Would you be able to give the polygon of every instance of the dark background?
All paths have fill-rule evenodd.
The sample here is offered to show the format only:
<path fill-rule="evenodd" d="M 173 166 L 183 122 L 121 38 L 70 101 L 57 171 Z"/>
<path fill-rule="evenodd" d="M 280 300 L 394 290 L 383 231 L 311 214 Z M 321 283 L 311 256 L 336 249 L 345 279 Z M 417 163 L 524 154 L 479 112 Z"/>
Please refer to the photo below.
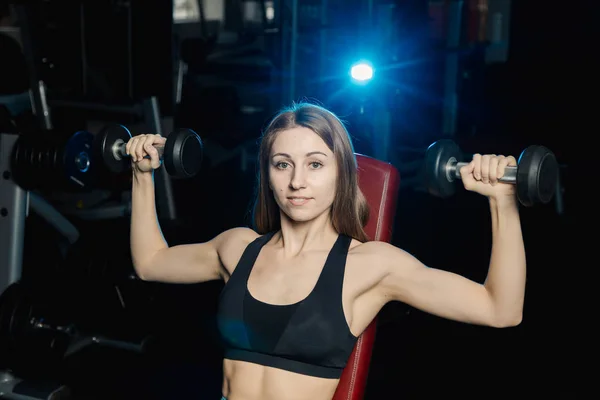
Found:
<path fill-rule="evenodd" d="M 442 24 L 434 16 L 443 2 L 407 0 L 372 2 L 382 20 L 372 25 L 366 19 L 369 1 L 329 1 L 326 24 L 318 20 L 321 2 L 305 1 L 298 11 L 298 38 L 291 37 L 292 1 L 275 2 L 275 19 L 259 24 L 240 12 L 240 2 L 227 0 L 224 21 L 173 21 L 173 3 L 160 0 L 80 4 L 76 2 L 26 1 L 3 7 L 4 23 L 31 39 L 12 40 L 3 33 L 0 84 L 5 99 L 27 91 L 38 79 L 46 82 L 49 98 L 93 101 L 105 104 L 130 104 L 157 95 L 164 125 L 196 129 L 207 145 L 201 173 L 192 179 L 172 181 L 179 219 L 173 222 L 160 217 L 164 234 L 171 245 L 209 240 L 224 229 L 248 225 L 256 171 L 251 160 L 243 170 L 241 147 L 252 153 L 264 124 L 281 107 L 302 99 L 319 102 L 346 119 L 358 152 L 375 156 L 380 115 L 392 115 L 389 159 L 402 173 L 393 242 L 430 266 L 452 271 L 482 283 L 488 268 L 491 242 L 490 217 L 486 199 L 462 190 L 445 200 L 431 196 L 423 189 L 421 167 L 425 148 L 436 139 L 452 136 L 466 153 L 519 154 L 527 145 L 542 144 L 553 150 L 561 166 L 562 208 L 553 203 L 520 208 L 528 262 L 527 290 L 523 323 L 511 329 L 494 329 L 446 321 L 400 304 L 390 304 L 381 312 L 366 397 L 419 399 L 450 395 L 465 398 L 578 398 L 587 396 L 593 340 L 587 332 L 594 315 L 590 295 L 595 265 L 594 217 L 596 102 L 596 63 L 598 2 L 581 0 L 569 2 L 511 1 L 506 58 L 493 62 L 484 61 L 491 44 L 472 35 L 476 26 L 465 0 L 460 44 L 448 49 Z M 33 379 L 53 378 L 67 381 L 85 398 L 93 393 L 117 398 L 219 398 L 221 379 L 221 354 L 213 320 L 221 284 L 163 285 L 130 280 L 129 219 L 86 220 L 70 206 L 80 199 L 89 208 L 96 202 L 127 198 L 128 174 L 120 179 L 101 179 L 92 193 L 64 193 L 48 188 L 41 193 L 67 215 L 83 234 L 78 244 L 66 249 L 60 237 L 33 213 L 27 219 L 23 279 L 38 287 L 40 300 L 52 305 L 48 312 L 91 331 L 133 342 L 152 336 L 145 356 L 96 346 L 59 363 L 41 362 L 38 355 L 22 358 L 14 370 Z M 86 112 L 55 108 L 51 134 L 61 135 L 115 121 L 129 126 L 134 134 L 146 130 L 143 118 L 115 113 Z M 445 59 L 450 53 L 459 55 L 458 118 L 455 131 L 443 132 Z M 350 63 L 364 55 L 380 67 L 369 89 L 349 86 L 347 72 Z M 26 111 L 16 115 L 21 132 L 44 132 L 38 119 Z M 176 98 L 176 77 L 181 60 L 187 65 L 180 102 Z M 289 63 L 294 47 L 298 50 L 295 69 Z M 293 93 L 289 90 L 292 77 L 296 83 Z"/>

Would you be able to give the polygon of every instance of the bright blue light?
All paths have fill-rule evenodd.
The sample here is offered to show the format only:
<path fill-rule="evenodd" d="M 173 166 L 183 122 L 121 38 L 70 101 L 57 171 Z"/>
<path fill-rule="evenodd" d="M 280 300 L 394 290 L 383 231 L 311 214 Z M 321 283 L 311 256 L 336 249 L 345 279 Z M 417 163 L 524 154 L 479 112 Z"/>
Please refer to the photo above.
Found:
<path fill-rule="evenodd" d="M 352 66 L 350 73 L 351 77 L 355 80 L 359 82 L 365 83 L 373 78 L 373 69 L 371 65 L 365 62 L 361 62 Z"/>

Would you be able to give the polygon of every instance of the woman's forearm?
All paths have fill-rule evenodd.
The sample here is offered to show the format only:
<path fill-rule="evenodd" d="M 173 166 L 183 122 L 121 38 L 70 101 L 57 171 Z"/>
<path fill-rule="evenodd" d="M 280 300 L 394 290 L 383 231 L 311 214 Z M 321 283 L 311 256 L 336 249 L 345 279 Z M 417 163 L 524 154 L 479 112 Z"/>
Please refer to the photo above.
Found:
<path fill-rule="evenodd" d="M 138 275 L 142 276 L 144 273 L 144 267 L 149 265 L 155 254 L 168 247 L 159 225 L 156 211 L 155 200 L 155 190 L 152 173 L 134 173 L 132 185 L 132 203 L 131 226 L 130 238 L 131 242 L 131 252 L 133 265 Z"/>
<path fill-rule="evenodd" d="M 485 285 L 493 300 L 495 308 L 495 320 L 499 326 L 511 326 L 519 324 L 522 318 L 526 277 L 526 259 L 517 200 L 507 198 L 500 201 L 496 199 L 490 199 L 490 207 L 492 222 L 492 249 L 489 269 Z"/>

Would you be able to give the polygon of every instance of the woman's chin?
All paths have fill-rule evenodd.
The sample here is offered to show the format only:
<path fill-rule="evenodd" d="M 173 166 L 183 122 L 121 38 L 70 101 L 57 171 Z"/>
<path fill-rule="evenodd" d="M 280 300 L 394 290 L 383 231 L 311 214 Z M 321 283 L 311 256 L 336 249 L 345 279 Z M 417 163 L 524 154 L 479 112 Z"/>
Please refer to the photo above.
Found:
<path fill-rule="evenodd" d="M 286 209 L 285 214 L 291 221 L 296 222 L 307 222 L 312 220 L 316 218 L 317 214 L 316 216 L 314 213 L 307 212 L 307 210 L 287 210 Z"/>
<path fill-rule="evenodd" d="M 316 210 L 312 209 L 313 210 L 307 209 L 299 209 L 296 208 L 292 209 L 287 209 L 283 210 L 283 214 L 291 221 L 297 223 L 303 223 L 312 221 L 317 219 L 325 213 L 326 213 L 326 210 L 320 212 Z"/>

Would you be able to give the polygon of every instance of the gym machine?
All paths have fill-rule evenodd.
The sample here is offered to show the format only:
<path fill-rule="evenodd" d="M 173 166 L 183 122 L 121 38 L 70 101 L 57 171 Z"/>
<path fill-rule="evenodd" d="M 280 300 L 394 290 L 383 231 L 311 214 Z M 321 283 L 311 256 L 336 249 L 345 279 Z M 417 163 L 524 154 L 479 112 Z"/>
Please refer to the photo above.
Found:
<path fill-rule="evenodd" d="M 25 220 L 31 208 L 66 238 L 71 245 L 78 241 L 79 234 L 76 227 L 50 204 L 34 191 L 40 188 L 58 188 L 69 191 L 90 189 L 94 182 L 94 168 L 103 165 L 109 172 L 117 174 L 125 172 L 130 166 L 130 159 L 124 152 L 124 146 L 132 135 L 124 125 L 108 125 L 95 135 L 86 131 L 78 131 L 64 141 L 43 135 L 19 135 L 16 131 L 8 133 L 0 132 L 0 169 L 2 176 L 0 183 L 0 242 L 6 251 L 2 251 L 0 258 L 0 292 L 19 279 L 21 275 Z M 203 147 L 201 139 L 194 131 L 187 129 L 179 129 L 168 135 L 165 146 L 158 148 L 167 175 L 183 178 L 190 178 L 197 174 L 202 163 Z M 169 204 L 173 202 L 171 196 L 167 195 L 163 197 Z M 157 184 L 157 198 L 162 190 Z M 174 203 L 166 208 L 174 208 Z"/>
<path fill-rule="evenodd" d="M 18 378 L 13 372 L 19 373 L 24 365 L 35 365 L 34 371 L 60 371 L 64 361 L 91 346 L 99 346 L 141 354 L 145 352 L 152 339 L 150 335 L 137 340 L 119 340 L 95 333 L 88 333 L 76 323 L 63 323 L 70 317 L 69 312 L 49 302 L 36 287 L 19 282 L 14 282 L 0 296 L 0 356 L 0 368 L 13 368 L 0 371 L 0 394 L 2 398 L 19 400 L 70 398 L 70 388 L 59 383 L 48 383 L 42 384 L 38 381 Z M 88 318 L 94 318 L 93 314 Z"/>
<path fill-rule="evenodd" d="M 129 157 L 124 152 L 124 145 L 132 135 L 124 125 L 108 125 L 95 135 L 86 131 L 79 131 L 65 139 L 42 134 L 30 135 L 18 134 L 16 125 L 8 132 L 0 132 L 0 243 L 3 250 L 0 254 L 0 292 L 21 278 L 22 269 L 25 221 L 31 208 L 73 245 L 79 239 L 78 229 L 38 193 L 36 189 L 61 189 L 67 191 L 89 190 L 94 184 L 94 169 L 102 165 L 111 173 L 118 174 L 126 172 L 130 165 Z M 203 148 L 202 140 L 193 130 L 179 129 L 168 135 L 165 146 L 158 148 L 167 175 L 188 178 L 195 176 L 201 167 Z M 162 194 L 167 209 L 174 209 L 172 196 Z M 161 197 L 162 188 L 156 185 L 157 198 Z M 3 127 L 10 127 L 10 123 L 3 123 Z M 167 219 L 175 214 L 167 212 Z"/>
<path fill-rule="evenodd" d="M 51 109 L 58 108 L 124 114 L 143 120 L 151 132 L 162 134 L 161 120 L 157 97 L 150 97 L 131 104 L 115 105 L 48 98 L 46 86 L 35 67 L 36 61 L 28 19 L 23 17 L 24 8 L 18 4 L 17 10 L 21 18 L 24 53 L 28 61 L 31 82 L 29 94 L 31 108 L 39 123 L 39 131 L 32 135 L 26 134 L 10 123 L 4 124 L 10 118 L 2 118 L 0 129 L 0 354 L 0 397 L 8 399 L 56 399 L 69 398 L 69 389 L 63 385 L 26 381 L 14 375 L 14 371 L 1 369 L 11 367 L 11 362 L 22 355 L 21 350 L 45 347 L 42 359 L 52 353 L 51 359 L 65 358 L 91 345 L 97 345 L 137 352 L 144 352 L 146 340 L 137 343 L 112 339 L 101 335 L 87 334 L 74 324 L 53 323 L 35 311 L 39 304 L 31 302 L 30 294 L 21 281 L 22 271 L 25 223 L 30 211 L 34 212 L 56 229 L 72 245 L 79 241 L 79 230 L 41 195 L 37 190 L 49 189 L 69 191 L 85 191 L 94 187 L 94 170 L 101 165 L 110 172 L 119 173 L 126 171 L 131 162 L 123 151 L 125 143 L 132 135 L 123 125 L 108 126 L 95 135 L 82 129 L 65 138 L 50 134 L 53 127 Z M 170 176 L 191 177 L 197 173 L 202 159 L 202 143 L 198 135 L 191 130 L 181 129 L 168 135 L 166 146 L 158 148 L 163 164 L 155 173 L 157 212 L 164 221 L 177 219 L 171 185 Z M 49 340 L 35 342 L 41 336 Z"/>
<path fill-rule="evenodd" d="M 109 125 L 95 135 L 85 131 L 76 132 L 65 140 L 56 139 L 43 135 L 36 137 L 17 134 L 16 127 L 10 132 L 0 132 L 0 240 L 3 250 L 0 255 L 0 368 L 10 368 L 12 361 L 29 359 L 22 353 L 39 350 L 38 356 L 46 360 L 61 360 L 91 345 L 98 345 L 140 353 L 144 351 L 147 340 L 136 343 L 113 339 L 92 333 L 87 334 L 73 324 L 63 325 L 51 322 L 42 315 L 36 314 L 37 303 L 31 300 L 33 296 L 21 281 L 25 223 L 29 210 L 33 210 L 58 231 L 73 247 L 79 239 L 79 232 L 75 226 L 40 195 L 36 193 L 36 189 L 58 187 L 68 190 L 85 190 L 93 186 L 93 170 L 95 165 L 103 165 L 110 173 L 119 174 L 127 171 L 131 164 L 129 157 L 124 151 L 126 142 L 132 137 L 129 131 L 124 125 Z M 193 130 L 179 129 L 168 135 L 165 146 L 156 146 L 166 172 L 170 175 L 186 178 L 194 176 L 200 169 L 203 152 L 202 140 Z M 35 399 L 66 398 L 70 389 L 60 384 L 39 388 L 39 382 L 23 380 L 12 374 L 10 370 L 0 370 L 0 393 L 8 399 Z"/>

